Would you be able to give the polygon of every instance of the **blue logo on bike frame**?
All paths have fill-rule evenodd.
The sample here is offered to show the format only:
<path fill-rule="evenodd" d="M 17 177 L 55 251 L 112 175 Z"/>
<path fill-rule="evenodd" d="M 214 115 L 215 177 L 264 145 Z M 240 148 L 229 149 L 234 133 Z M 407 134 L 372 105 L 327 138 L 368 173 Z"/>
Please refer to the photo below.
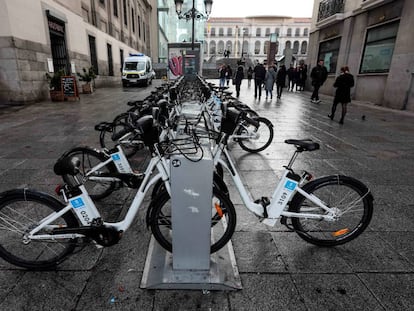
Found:
<path fill-rule="evenodd" d="M 84 203 L 82 199 L 83 198 L 78 198 L 70 201 L 73 207 L 76 208 L 80 208 L 86 205 Z"/>
<path fill-rule="evenodd" d="M 284 188 L 289 189 L 287 190 L 293 191 L 296 187 L 297 183 L 295 182 L 291 182 L 293 181 L 288 180 L 285 184 Z"/>
<path fill-rule="evenodd" d="M 112 158 L 114 161 L 120 160 L 120 158 L 119 154 L 114 154 L 113 153 Z"/>

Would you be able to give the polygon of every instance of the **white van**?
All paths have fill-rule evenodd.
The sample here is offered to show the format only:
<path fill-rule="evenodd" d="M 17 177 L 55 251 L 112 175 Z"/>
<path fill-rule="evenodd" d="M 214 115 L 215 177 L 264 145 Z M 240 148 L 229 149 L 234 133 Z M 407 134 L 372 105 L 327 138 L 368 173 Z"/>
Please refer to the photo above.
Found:
<path fill-rule="evenodd" d="M 122 70 L 122 83 L 124 87 L 125 87 L 131 84 L 142 84 L 146 86 L 152 83 L 152 81 L 155 77 L 155 72 L 152 66 L 151 58 L 142 53 L 134 54 L 130 53 L 129 57 L 125 58 Z"/>

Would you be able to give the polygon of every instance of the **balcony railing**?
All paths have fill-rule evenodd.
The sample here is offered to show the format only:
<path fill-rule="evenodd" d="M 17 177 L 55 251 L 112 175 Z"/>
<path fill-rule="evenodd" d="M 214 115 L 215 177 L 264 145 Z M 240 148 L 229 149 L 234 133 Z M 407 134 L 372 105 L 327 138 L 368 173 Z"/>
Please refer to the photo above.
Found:
<path fill-rule="evenodd" d="M 344 8 L 345 0 L 324 0 L 319 3 L 318 17 L 318 21 L 320 21 L 338 13 L 342 13 L 344 12 Z"/>

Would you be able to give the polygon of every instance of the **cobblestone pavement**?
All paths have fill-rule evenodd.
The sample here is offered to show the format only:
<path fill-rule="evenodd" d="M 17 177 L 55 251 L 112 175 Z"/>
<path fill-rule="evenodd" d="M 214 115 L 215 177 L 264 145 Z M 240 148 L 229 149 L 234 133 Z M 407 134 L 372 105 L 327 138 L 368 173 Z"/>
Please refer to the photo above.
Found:
<path fill-rule="evenodd" d="M 297 170 L 305 169 L 317 176 L 340 173 L 358 178 L 370 187 L 374 196 L 374 216 L 368 229 L 357 239 L 347 244 L 333 248 L 322 248 L 310 245 L 279 224 L 270 229 L 257 221 L 244 207 L 234 187 L 230 186 L 232 199 L 238 214 L 237 228 L 232 240 L 243 289 L 234 291 L 168 290 L 147 290 L 140 287 L 150 236 L 142 212 L 118 245 L 103 249 L 87 247 L 60 265 L 57 271 L 37 272 L 21 270 L 0 259 L 0 310 L 337 310 L 410 310 L 414 304 L 414 184 L 414 114 L 381 108 L 368 104 L 352 102 L 344 126 L 328 118 L 332 97 L 323 96 L 320 104 L 310 103 L 310 92 L 284 92 L 280 100 L 253 100 L 253 90 L 244 81 L 240 99 L 273 122 L 275 134 L 271 147 L 258 154 L 248 154 L 234 144 L 232 151 L 245 182 L 254 197 L 269 196 L 291 154 L 292 147 L 283 142 L 289 138 L 311 138 L 321 143 L 320 151 L 301 154 L 295 166 Z M 126 101 L 145 97 L 152 88 L 108 88 L 97 90 L 93 95 L 81 95 L 81 101 L 59 103 L 43 102 L 22 107 L 0 110 L 0 191 L 18 187 L 30 187 L 52 194 L 60 179 L 53 174 L 52 167 L 58 157 L 72 146 L 80 145 L 99 146 L 98 135 L 93 126 L 100 121 L 107 121 L 127 109 Z M 117 192 L 98 204 L 109 217 L 118 217 L 134 194 L 125 189 Z M 162 82 L 154 80 L 154 86 Z"/>

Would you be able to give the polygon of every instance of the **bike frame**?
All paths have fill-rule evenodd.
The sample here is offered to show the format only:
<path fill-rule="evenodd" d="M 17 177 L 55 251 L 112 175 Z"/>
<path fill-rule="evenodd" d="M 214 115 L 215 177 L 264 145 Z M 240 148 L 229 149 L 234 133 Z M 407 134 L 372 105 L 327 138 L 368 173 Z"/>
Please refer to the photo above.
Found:
<path fill-rule="evenodd" d="M 270 215 L 265 219 L 264 207 L 259 203 L 255 203 L 252 199 L 251 193 L 244 187 L 242 180 L 236 168 L 231 155 L 223 143 L 219 143 L 213 152 L 214 164 L 219 163 L 228 171 L 239 194 L 246 208 L 260 218 L 264 218 L 263 223 L 272 226 L 276 223 L 277 219 L 281 216 L 316 219 L 331 221 L 335 220 L 335 211 L 331 208 L 327 206 L 318 198 L 315 195 L 306 193 L 300 186 L 299 182 L 291 192 L 289 198 L 291 198 L 297 193 L 299 193 L 313 203 L 327 212 L 326 215 L 307 213 L 296 213 L 285 210 L 290 200 L 289 199 L 281 201 L 279 194 L 284 188 L 288 179 L 287 177 L 290 172 L 287 168 L 276 187 L 270 200 L 270 204 L 266 208 Z M 282 191 L 281 196 L 283 197 L 284 193 Z"/>
<path fill-rule="evenodd" d="M 153 185 L 159 180 L 162 179 L 169 194 L 171 191 L 169 180 L 169 169 L 167 161 L 159 154 L 152 157 L 144 173 L 144 177 L 140 186 L 123 220 L 115 223 L 104 222 L 103 225 L 112 227 L 121 232 L 128 230 L 139 210 L 149 189 Z M 58 212 L 51 214 L 39 222 L 41 223 L 28 233 L 28 239 L 38 240 L 45 239 L 62 239 L 83 237 L 85 235 L 79 234 L 69 234 L 49 235 L 50 234 L 35 235 L 44 228 L 53 228 L 49 225 L 64 214 L 72 210 L 84 226 L 90 226 L 92 223 L 86 224 L 76 211 L 76 207 L 72 199 L 67 200 L 65 196 L 65 199 L 68 203 L 63 209 Z M 88 215 L 94 215 L 93 217 L 87 216 L 91 219 L 100 217 L 100 213 L 91 199 L 86 189 L 82 184 L 78 187 L 81 191 L 80 197 L 85 204 Z M 159 172 L 153 176 L 152 176 L 155 170 Z"/>

